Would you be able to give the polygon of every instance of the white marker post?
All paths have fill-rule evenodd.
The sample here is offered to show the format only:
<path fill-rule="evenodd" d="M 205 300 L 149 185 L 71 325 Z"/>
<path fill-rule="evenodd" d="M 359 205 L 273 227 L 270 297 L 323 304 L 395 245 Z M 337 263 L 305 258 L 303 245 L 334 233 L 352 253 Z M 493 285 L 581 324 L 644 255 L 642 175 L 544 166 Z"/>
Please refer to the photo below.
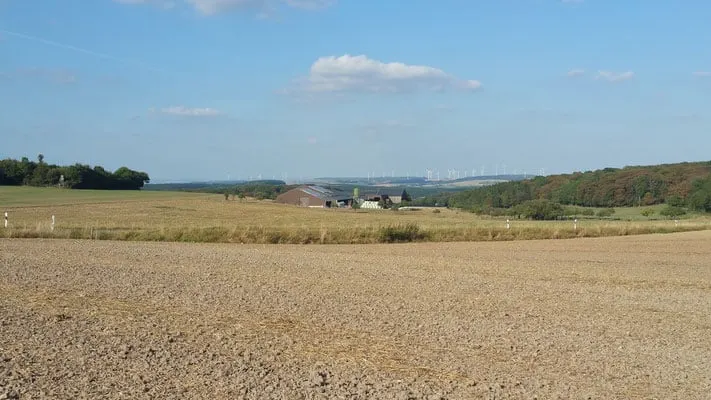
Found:
<path fill-rule="evenodd" d="M 506 228 L 507 230 L 510 229 L 510 222 L 508 218 L 506 221 Z"/>
<path fill-rule="evenodd" d="M 574 230 L 577 231 L 577 221 L 578 223 L 577 217 L 574 221 Z"/>
<path fill-rule="evenodd" d="M 51 227 L 51 231 L 54 231 L 55 220 L 55 216 L 53 215 L 51 216 L 52 220 Z"/>
<path fill-rule="evenodd" d="M 8 226 L 8 212 L 5 212 L 4 215 L 4 227 L 7 228 Z"/>
<path fill-rule="evenodd" d="M 679 222 L 678 219 L 675 219 L 675 226 L 678 226 Z"/>

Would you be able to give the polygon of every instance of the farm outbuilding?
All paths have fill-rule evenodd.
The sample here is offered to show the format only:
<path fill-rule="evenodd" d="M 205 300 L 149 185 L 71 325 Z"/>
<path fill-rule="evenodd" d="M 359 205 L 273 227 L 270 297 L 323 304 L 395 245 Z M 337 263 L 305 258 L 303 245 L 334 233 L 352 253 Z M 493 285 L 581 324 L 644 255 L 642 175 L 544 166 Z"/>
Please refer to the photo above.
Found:
<path fill-rule="evenodd" d="M 295 188 L 280 195 L 276 198 L 276 202 L 286 204 L 290 204 L 305 207 L 331 208 L 342 207 L 350 207 L 353 202 L 353 195 L 345 192 L 333 190 L 319 186 L 313 185 L 308 185 Z"/>
<path fill-rule="evenodd" d="M 364 193 L 363 198 L 367 201 L 373 201 L 378 202 L 382 200 L 389 204 L 399 204 L 402 202 L 401 191 L 396 192 L 388 193 L 387 192 L 383 193 L 379 191 L 378 193 Z"/>

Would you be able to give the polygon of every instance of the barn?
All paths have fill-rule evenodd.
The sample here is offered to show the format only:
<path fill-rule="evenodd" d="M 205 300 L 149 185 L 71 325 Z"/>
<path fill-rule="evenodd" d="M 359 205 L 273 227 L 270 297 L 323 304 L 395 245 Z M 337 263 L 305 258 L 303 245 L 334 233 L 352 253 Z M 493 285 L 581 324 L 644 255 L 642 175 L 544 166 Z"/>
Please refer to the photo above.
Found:
<path fill-rule="evenodd" d="M 288 204 L 306 207 L 330 208 L 343 207 L 350 207 L 353 202 L 353 195 L 349 193 L 340 191 L 333 190 L 319 186 L 313 185 L 307 185 L 295 188 L 280 195 L 276 198 L 276 202 L 284 204 Z"/>

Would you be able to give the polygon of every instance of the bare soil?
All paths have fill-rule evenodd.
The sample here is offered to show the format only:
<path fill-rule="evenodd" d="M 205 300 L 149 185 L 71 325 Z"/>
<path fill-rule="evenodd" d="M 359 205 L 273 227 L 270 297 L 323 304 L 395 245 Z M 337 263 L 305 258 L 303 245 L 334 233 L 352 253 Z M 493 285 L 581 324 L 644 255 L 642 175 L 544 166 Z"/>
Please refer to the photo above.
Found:
<path fill-rule="evenodd" d="M 711 380 L 711 231 L 662 235 L 547 241 L 346 246 L 236 245 L 0 239 L 0 399 L 177 398 L 204 399 L 633 399 L 709 399 Z"/>

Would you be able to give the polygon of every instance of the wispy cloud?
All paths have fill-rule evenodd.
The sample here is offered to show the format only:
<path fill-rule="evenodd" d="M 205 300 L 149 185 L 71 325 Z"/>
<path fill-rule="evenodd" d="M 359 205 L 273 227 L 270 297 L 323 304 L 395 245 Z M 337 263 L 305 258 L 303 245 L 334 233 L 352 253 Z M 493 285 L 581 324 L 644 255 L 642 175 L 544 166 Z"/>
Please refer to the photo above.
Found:
<path fill-rule="evenodd" d="M 575 77 L 582 76 L 585 74 L 585 70 L 583 69 L 572 69 L 567 72 L 567 76 L 570 77 Z"/>
<path fill-rule="evenodd" d="M 175 1 L 171 0 L 114 0 L 114 2 L 125 4 L 148 4 L 157 6 L 166 9 L 173 9 L 176 5 Z"/>
<path fill-rule="evenodd" d="M 466 90 L 475 90 L 481 88 L 481 83 L 476 80 L 462 80 L 434 67 L 421 65 L 410 65 L 398 62 L 383 62 L 369 58 L 364 55 L 352 56 L 347 54 L 339 57 L 334 56 L 322 57 L 315 61 L 312 65 L 308 76 L 297 81 L 297 91 L 318 92 L 348 92 L 352 91 L 369 92 L 401 92 L 419 90 L 447 90 L 451 89 Z"/>
<path fill-rule="evenodd" d="M 215 109 L 211 108 L 192 108 L 181 106 L 170 106 L 172 107 L 161 108 L 158 112 L 165 114 L 178 116 L 197 117 L 213 117 L 221 115 L 221 112 Z M 156 109 L 153 108 L 149 110 L 152 113 L 156 112 Z"/>
<path fill-rule="evenodd" d="M 711 71 L 697 71 L 693 73 L 694 76 L 699 77 L 711 77 Z"/>
<path fill-rule="evenodd" d="M 434 110 L 441 111 L 450 111 L 454 110 L 454 106 L 447 104 L 438 104 L 434 106 Z"/>
<path fill-rule="evenodd" d="M 316 10 L 326 8 L 332 6 L 336 4 L 336 0 L 285 0 L 286 4 L 292 7 L 311 10 Z"/>
<path fill-rule="evenodd" d="M 337 0 L 183 0 L 184 3 L 195 9 L 199 14 L 209 16 L 233 11 L 244 10 L 252 10 L 257 11 L 259 16 L 264 16 L 273 12 L 277 5 L 283 5 L 288 7 L 309 10 L 316 10 L 325 8 L 335 4 Z M 123 4 L 142 5 L 156 5 L 167 9 L 174 8 L 177 3 L 173 0 L 114 0 L 115 2 Z"/>
<path fill-rule="evenodd" d="M 46 45 L 92 56 L 105 59 L 119 63 L 131 65 L 140 67 L 144 69 L 160 72 L 166 72 L 160 69 L 155 68 L 144 63 L 117 57 L 108 54 L 97 52 L 67 44 L 49 40 L 39 37 L 17 32 L 0 29 L 0 34 L 2 34 L 40 43 Z"/>
<path fill-rule="evenodd" d="M 416 126 L 414 123 L 396 119 L 390 119 L 388 120 L 378 121 L 358 124 L 359 128 L 367 130 L 382 130 L 403 129 L 412 128 Z"/>
<path fill-rule="evenodd" d="M 605 80 L 609 82 L 619 82 L 628 80 L 633 79 L 635 75 L 633 71 L 619 72 L 615 72 L 602 70 L 598 72 L 596 78 L 599 79 Z"/>
<path fill-rule="evenodd" d="M 38 80 L 58 84 L 73 84 L 78 82 L 78 78 L 75 72 L 66 69 L 56 68 L 49 68 L 30 67 L 26 68 L 20 68 L 10 71 L 0 72 L 0 76 L 10 79 L 25 79 Z"/>

